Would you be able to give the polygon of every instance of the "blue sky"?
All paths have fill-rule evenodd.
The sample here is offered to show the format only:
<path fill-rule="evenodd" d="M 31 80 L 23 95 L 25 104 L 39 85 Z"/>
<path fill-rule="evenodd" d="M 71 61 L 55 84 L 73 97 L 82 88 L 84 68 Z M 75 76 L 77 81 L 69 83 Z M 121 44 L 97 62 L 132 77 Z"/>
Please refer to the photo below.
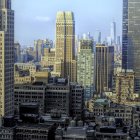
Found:
<path fill-rule="evenodd" d="M 33 41 L 36 39 L 46 39 L 44 38 L 54 39 L 55 35 L 55 20 L 57 11 L 73 11 L 75 15 L 76 29 L 76 34 L 80 35 L 84 33 L 89 32 L 94 35 L 95 32 L 98 28 L 102 33 L 104 39 L 104 37 L 109 35 L 110 31 L 110 24 L 113 19 L 117 22 L 117 34 L 119 35 L 121 34 L 122 18 L 122 0 L 22 0 L 12 0 L 12 6 L 15 11 L 15 41 L 19 41 L 22 45 L 33 45 Z"/>

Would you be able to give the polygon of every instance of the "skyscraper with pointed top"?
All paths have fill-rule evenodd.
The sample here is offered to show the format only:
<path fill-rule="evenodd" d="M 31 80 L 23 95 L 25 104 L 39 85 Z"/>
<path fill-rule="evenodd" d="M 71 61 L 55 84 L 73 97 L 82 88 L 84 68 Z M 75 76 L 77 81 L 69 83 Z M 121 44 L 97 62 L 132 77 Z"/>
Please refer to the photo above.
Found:
<path fill-rule="evenodd" d="M 76 80 L 76 69 L 75 52 L 75 26 L 74 13 L 70 11 L 64 11 L 66 12 L 59 11 L 61 12 L 57 12 L 56 23 L 56 57 L 55 72 L 59 74 L 60 74 L 60 76 L 64 78 L 68 78 L 69 77 L 71 82 L 75 82 Z"/>
<path fill-rule="evenodd" d="M 11 8 L 11 0 L 0 0 L 0 116 L 4 117 L 5 116 L 10 116 L 14 114 L 14 12 Z"/>

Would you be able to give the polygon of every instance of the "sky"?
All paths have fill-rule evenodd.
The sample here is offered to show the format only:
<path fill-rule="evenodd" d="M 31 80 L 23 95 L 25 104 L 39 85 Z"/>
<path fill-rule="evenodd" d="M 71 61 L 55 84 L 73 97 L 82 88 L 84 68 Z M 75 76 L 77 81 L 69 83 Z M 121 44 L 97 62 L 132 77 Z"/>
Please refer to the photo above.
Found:
<path fill-rule="evenodd" d="M 94 35 L 96 30 L 100 30 L 102 33 L 103 38 L 110 35 L 110 24 L 112 21 L 116 21 L 117 25 L 117 35 L 121 35 L 122 21 L 122 0 L 12 0 L 12 8 L 15 12 L 15 41 L 17 41 L 22 45 L 33 45 L 34 40 L 39 39 L 44 39 L 48 38 L 54 40 L 55 38 L 55 23 L 56 15 L 57 11 L 72 11 L 74 12 L 75 20 L 76 25 L 75 26 L 77 35 L 81 35 L 84 33 L 90 32 L 92 36 L 93 35 Z"/>

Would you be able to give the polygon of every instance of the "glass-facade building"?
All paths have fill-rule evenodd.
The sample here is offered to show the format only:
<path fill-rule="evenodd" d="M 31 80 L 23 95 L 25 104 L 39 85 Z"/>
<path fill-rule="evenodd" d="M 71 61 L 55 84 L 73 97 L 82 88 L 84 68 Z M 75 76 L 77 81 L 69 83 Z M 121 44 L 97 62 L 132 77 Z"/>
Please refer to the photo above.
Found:
<path fill-rule="evenodd" d="M 122 68 L 125 69 L 133 69 L 135 73 L 135 91 L 140 91 L 140 0 L 123 0 L 123 26 L 122 43 Z"/>
<path fill-rule="evenodd" d="M 11 8 L 11 0 L 0 0 L 0 115 L 1 117 L 5 117 L 14 115 L 14 12 Z"/>

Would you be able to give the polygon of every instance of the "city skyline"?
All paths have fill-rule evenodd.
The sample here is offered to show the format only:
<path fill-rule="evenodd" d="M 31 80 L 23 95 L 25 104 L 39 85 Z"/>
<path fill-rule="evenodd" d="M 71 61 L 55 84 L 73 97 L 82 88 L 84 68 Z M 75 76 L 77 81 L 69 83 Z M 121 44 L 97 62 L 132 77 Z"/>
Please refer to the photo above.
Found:
<path fill-rule="evenodd" d="M 97 0 L 99 1 L 91 0 L 84 1 L 78 0 L 50 0 L 42 0 L 38 1 L 28 0 L 21 1 L 13 0 L 0 0 L 0 140 L 140 140 L 140 47 L 140 0 Z M 15 4 L 13 9 L 11 4 Z"/>
<path fill-rule="evenodd" d="M 68 0 L 68 1 L 61 0 L 58 2 L 55 0 L 47 2 L 48 1 L 42 0 L 42 2 L 36 1 L 37 2 L 29 1 L 25 0 L 25 1 L 21 3 L 20 1 L 14 0 L 13 1 L 13 8 L 16 12 L 15 13 L 15 41 L 20 41 L 18 42 L 22 45 L 33 45 L 33 41 L 40 38 L 40 39 L 44 39 L 48 38 L 54 40 L 55 38 L 55 20 L 57 11 L 70 11 L 74 12 L 75 16 L 76 26 L 76 34 L 79 34 L 80 36 L 84 33 L 91 32 L 91 35 L 94 35 L 96 30 L 100 30 L 102 33 L 102 37 L 103 39 L 110 34 L 110 24 L 113 20 L 117 21 L 117 35 L 121 35 L 122 19 L 122 0 L 118 0 L 110 1 L 112 0 L 107 0 L 104 2 L 101 0 L 97 1 L 93 0 L 83 1 L 81 2 L 80 0 L 76 1 L 76 2 L 72 0 L 72 1 Z"/>

